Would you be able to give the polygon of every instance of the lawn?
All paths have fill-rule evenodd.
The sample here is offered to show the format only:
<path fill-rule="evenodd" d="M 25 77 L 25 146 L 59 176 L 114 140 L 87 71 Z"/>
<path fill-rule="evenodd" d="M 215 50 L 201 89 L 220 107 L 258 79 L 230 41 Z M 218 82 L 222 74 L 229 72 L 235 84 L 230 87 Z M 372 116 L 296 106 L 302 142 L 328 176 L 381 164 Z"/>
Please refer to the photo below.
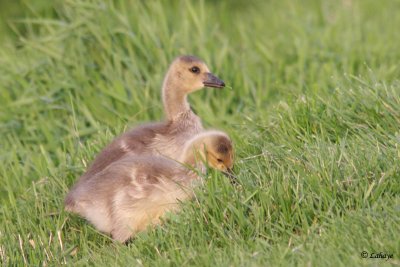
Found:
<path fill-rule="evenodd" d="M 20 1 L 2 13 L 0 60 L 0 260 L 3 266 L 57 266 L 61 265 L 132 266 L 319 266 L 400 265 L 400 34 L 400 2 L 391 0 L 293 1 L 154 1 L 61 0 L 36 2 Z M 161 120 L 163 116 L 160 89 L 165 72 L 173 58 L 182 54 L 194 54 L 205 60 L 213 72 L 223 79 L 232 89 L 206 89 L 189 96 L 192 106 L 206 127 L 225 130 L 234 140 L 236 155 L 235 172 L 240 183 L 234 187 L 221 173 L 210 172 L 192 202 L 183 203 L 181 213 L 167 217 L 162 226 L 141 233 L 127 245 L 119 244 L 98 232 L 84 220 L 63 210 L 63 199 L 67 191 L 102 147 L 123 131 L 144 122 Z M 391 259 L 369 258 L 380 252 L 391 255 Z M 360 256 L 364 250 L 368 253 L 367 259 Z"/>

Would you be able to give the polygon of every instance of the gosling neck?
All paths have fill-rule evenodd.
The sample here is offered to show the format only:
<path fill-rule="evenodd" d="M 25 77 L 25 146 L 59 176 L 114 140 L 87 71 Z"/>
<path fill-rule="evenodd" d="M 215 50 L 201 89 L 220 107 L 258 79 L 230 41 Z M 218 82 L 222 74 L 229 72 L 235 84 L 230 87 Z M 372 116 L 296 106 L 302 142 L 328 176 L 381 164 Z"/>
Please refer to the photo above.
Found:
<path fill-rule="evenodd" d="M 185 89 L 181 86 L 174 85 L 174 83 L 170 80 L 168 75 L 164 81 L 163 86 L 162 92 L 163 96 L 163 103 L 167 119 L 172 120 L 176 119 L 180 114 L 190 111 L 190 106 L 187 100 L 187 94 Z"/>
<path fill-rule="evenodd" d="M 183 150 L 183 152 L 179 161 L 183 163 L 192 165 L 193 166 L 198 162 L 205 159 L 205 152 L 206 146 L 202 137 L 200 135 L 199 137 L 195 137 L 191 140 L 188 141 Z"/>

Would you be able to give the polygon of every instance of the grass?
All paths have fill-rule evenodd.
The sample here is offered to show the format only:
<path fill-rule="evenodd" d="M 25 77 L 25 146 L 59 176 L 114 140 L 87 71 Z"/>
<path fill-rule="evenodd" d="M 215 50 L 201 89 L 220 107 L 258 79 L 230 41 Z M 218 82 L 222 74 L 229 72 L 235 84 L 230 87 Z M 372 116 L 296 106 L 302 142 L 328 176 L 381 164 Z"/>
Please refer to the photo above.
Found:
<path fill-rule="evenodd" d="M 0 258 L 3 265 L 38 265 L 163 266 L 275 266 L 280 265 L 323 266 L 400 265 L 400 121 L 399 44 L 400 4 L 395 1 L 253 1 L 207 1 L 191 2 L 71 0 L 53 2 L 40 11 L 10 20 L 12 32 L 5 36 L 0 53 L 0 177 L 2 185 L 0 189 Z M 219 174 L 212 171 L 194 201 L 183 204 L 183 211 L 167 219 L 163 225 L 140 234 L 127 246 L 114 243 L 83 220 L 63 211 L 63 199 L 68 189 L 102 147 L 128 127 L 142 122 L 162 119 L 160 85 L 169 63 L 176 55 L 189 53 L 203 58 L 214 72 L 228 83 L 232 90 L 203 90 L 190 97 L 191 104 L 207 126 L 224 130 L 234 139 L 237 155 L 236 172 L 241 185 L 234 187 Z M 362 258 L 361 251 L 392 253 L 393 260 Z"/>

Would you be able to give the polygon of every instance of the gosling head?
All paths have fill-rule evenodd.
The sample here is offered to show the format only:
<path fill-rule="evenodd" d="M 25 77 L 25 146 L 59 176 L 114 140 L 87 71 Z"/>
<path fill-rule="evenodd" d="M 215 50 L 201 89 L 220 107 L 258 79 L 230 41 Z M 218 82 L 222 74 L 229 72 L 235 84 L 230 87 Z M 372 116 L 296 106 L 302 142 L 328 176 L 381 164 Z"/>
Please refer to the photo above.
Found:
<path fill-rule="evenodd" d="M 206 64 L 201 60 L 196 57 L 192 56 L 184 55 L 186 56 L 181 56 L 175 59 L 171 65 L 168 72 L 165 83 L 172 83 L 175 90 L 179 88 L 186 94 L 196 91 L 204 87 L 208 87 L 221 88 L 225 87 L 225 83 L 220 79 L 210 72 Z"/>
<path fill-rule="evenodd" d="M 234 154 L 232 142 L 228 136 L 224 132 L 216 131 L 206 131 L 197 135 L 191 140 L 188 143 L 185 150 L 187 151 L 186 155 L 186 159 L 192 158 L 194 161 L 199 159 L 203 161 L 207 161 L 209 166 L 223 172 L 224 173 L 228 174 L 232 172 L 234 161 Z"/>

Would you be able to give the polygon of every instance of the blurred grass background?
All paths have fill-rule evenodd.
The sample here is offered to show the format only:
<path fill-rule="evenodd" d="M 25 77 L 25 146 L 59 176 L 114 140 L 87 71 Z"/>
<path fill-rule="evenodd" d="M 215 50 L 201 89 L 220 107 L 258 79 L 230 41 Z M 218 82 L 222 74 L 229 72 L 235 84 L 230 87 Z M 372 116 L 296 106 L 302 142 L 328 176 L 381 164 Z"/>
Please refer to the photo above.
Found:
<path fill-rule="evenodd" d="M 400 247 L 399 124 L 400 120 L 399 49 L 400 2 L 367 0 L 319 1 L 146 1 L 67 0 L 63 1 L 9 1 L 0 3 L 0 136 L 0 198 L 1 202 L 0 257 L 3 265 L 125 265 L 164 266 L 168 265 L 225 266 L 265 266 L 288 265 L 314 266 L 399 265 Z M 237 153 L 236 171 L 241 185 L 233 188 L 219 173 L 212 173 L 194 202 L 184 204 L 183 212 L 168 219 L 164 225 L 139 235 L 129 246 L 115 244 L 84 221 L 63 211 L 63 198 L 68 189 L 102 147 L 127 128 L 146 121 L 163 118 L 159 89 L 171 59 L 181 54 L 194 54 L 205 60 L 212 71 L 225 80 L 234 90 L 203 90 L 190 97 L 191 104 L 206 126 L 227 131 L 233 138 Z M 388 261 L 361 258 L 361 251 L 394 253 L 394 258 Z"/>

